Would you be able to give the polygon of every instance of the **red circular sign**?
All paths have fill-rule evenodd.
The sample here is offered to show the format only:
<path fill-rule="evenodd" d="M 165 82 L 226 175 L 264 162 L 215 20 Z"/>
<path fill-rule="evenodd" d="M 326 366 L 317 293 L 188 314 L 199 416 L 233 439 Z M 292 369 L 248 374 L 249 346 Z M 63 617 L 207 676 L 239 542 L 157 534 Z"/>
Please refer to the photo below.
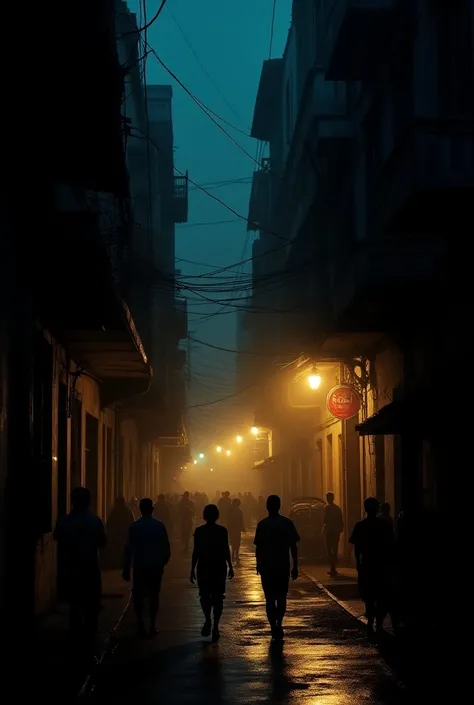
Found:
<path fill-rule="evenodd" d="M 348 420 L 355 416 L 359 411 L 361 407 L 361 401 L 359 396 L 355 390 L 349 385 L 338 385 L 330 390 L 327 397 L 327 407 L 330 413 L 335 417 L 341 420 Z"/>

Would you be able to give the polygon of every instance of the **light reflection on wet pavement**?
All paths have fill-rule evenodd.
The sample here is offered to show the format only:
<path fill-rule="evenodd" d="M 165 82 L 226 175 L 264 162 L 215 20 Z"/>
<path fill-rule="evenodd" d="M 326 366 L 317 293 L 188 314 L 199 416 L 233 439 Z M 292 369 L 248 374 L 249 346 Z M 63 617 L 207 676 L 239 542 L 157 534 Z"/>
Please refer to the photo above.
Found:
<path fill-rule="evenodd" d="M 348 705 L 366 703 L 397 705 L 407 700 L 407 693 L 391 673 L 375 648 L 368 643 L 360 624 L 304 576 L 291 585 L 285 629 L 286 637 L 282 644 L 271 643 L 259 578 L 255 573 L 254 560 L 249 548 L 245 546 L 241 565 L 237 567 L 235 580 L 229 584 L 219 643 L 213 646 L 199 635 L 203 620 L 199 605 L 197 589 L 189 584 L 189 559 L 176 554 L 168 569 L 163 586 L 158 637 L 146 641 L 137 637 L 133 613 L 128 614 L 121 632 L 118 649 L 101 669 L 93 699 L 99 703 L 137 701 L 145 705 L 174 705 L 186 703 L 209 705 L 300 703 L 304 705 Z"/>

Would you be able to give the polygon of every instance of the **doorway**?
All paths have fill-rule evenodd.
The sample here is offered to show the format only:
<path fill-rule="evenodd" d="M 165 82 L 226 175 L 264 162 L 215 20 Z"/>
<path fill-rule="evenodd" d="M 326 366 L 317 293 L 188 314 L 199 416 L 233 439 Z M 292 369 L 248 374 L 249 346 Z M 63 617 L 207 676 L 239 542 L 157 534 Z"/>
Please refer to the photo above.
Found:
<path fill-rule="evenodd" d="M 68 423 L 67 416 L 67 385 L 60 381 L 58 393 L 58 440 L 57 457 L 58 479 L 57 508 L 57 515 L 59 519 L 67 513 L 68 505 L 68 466 L 67 443 L 67 427 Z"/>
<path fill-rule="evenodd" d="M 98 513 L 98 496 L 99 474 L 99 446 L 98 442 L 99 422 L 97 418 L 86 412 L 86 461 L 85 465 L 86 472 L 85 483 L 91 494 L 91 512 Z"/>
<path fill-rule="evenodd" d="M 71 471 L 70 473 L 71 491 L 75 488 L 81 486 L 82 482 L 82 404 L 79 399 L 75 398 L 71 401 Z"/>

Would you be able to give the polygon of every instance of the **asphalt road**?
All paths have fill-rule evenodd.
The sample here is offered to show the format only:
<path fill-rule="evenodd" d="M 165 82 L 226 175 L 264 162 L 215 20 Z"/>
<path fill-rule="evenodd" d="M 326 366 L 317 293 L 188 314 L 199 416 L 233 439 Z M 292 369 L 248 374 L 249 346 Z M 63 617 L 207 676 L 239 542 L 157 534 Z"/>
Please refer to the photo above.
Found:
<path fill-rule="evenodd" d="M 271 643 L 259 579 L 255 572 L 253 555 L 248 545 L 244 550 L 241 564 L 236 570 L 236 578 L 229 584 L 221 628 L 221 641 L 214 646 L 199 635 L 203 621 L 196 588 L 189 583 L 189 556 L 185 558 L 176 550 L 163 584 L 158 637 L 145 639 L 137 636 L 133 612 L 128 613 L 119 636 L 118 647 L 99 670 L 92 698 L 97 703 L 138 702 L 142 705 L 181 705 L 188 703 L 211 705 L 294 703 L 317 705 L 348 705 L 366 703 L 393 705 L 407 702 L 407 692 L 391 672 L 375 647 L 367 642 L 362 625 L 304 576 L 292 583 L 285 626 L 286 638 L 282 644 Z"/>

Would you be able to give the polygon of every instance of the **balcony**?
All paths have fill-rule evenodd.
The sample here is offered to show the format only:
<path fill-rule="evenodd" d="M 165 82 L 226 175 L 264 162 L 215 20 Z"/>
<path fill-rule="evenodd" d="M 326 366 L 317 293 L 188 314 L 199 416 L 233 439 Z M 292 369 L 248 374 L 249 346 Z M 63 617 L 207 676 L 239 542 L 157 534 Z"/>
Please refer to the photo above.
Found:
<path fill-rule="evenodd" d="M 271 211 L 271 182 L 270 159 L 263 159 L 261 168 L 253 173 L 252 185 L 249 206 L 249 210 L 247 226 L 247 231 L 257 231 L 262 228 L 263 229 L 268 228 Z"/>
<path fill-rule="evenodd" d="M 456 120 L 436 121 L 414 121 L 382 168 L 377 189 L 377 199 L 380 223 L 387 229 L 423 232 L 452 231 L 453 223 L 470 219 L 474 197 L 474 134 L 471 120 Z"/>
<path fill-rule="evenodd" d="M 334 270 L 331 288 L 334 319 L 347 330 L 354 325 L 359 331 L 362 323 L 365 331 L 384 330 L 384 324 L 393 316 L 405 319 L 408 312 L 406 307 L 414 308 L 424 298 L 429 295 L 430 287 L 435 281 L 436 267 L 444 251 L 444 245 L 438 241 L 412 242 L 402 242 L 397 240 L 370 242 Z"/>
<path fill-rule="evenodd" d="M 174 176 L 174 183 L 173 206 L 173 218 L 175 223 L 186 223 L 188 219 L 188 176 L 186 171 L 186 176 Z"/>
<path fill-rule="evenodd" d="M 184 298 L 175 298 L 175 328 L 178 340 L 183 340 L 187 339 L 188 335 L 187 303 L 187 300 Z"/>
<path fill-rule="evenodd" d="M 385 56 L 390 44 L 389 40 L 393 29 L 393 22 L 396 0 L 330 0 L 326 3 L 326 9 L 322 11 L 321 23 L 323 28 L 322 64 L 328 69 L 326 75 L 329 80 L 340 80 L 353 81 L 367 79 L 371 77 L 379 61 Z"/>

